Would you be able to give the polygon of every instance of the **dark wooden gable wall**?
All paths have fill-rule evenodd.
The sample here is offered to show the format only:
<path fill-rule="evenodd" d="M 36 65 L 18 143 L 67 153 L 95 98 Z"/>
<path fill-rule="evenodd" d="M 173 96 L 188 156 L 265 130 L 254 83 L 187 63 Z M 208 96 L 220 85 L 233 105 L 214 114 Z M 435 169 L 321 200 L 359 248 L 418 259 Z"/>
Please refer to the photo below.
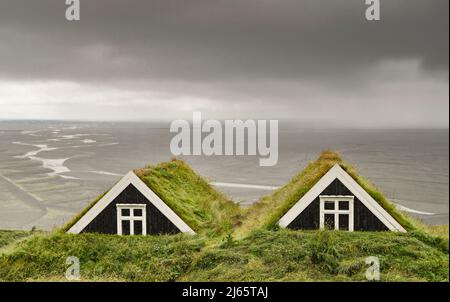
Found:
<path fill-rule="evenodd" d="M 120 193 L 105 209 L 84 228 L 82 232 L 90 232 L 112 234 L 117 234 L 117 211 L 116 204 L 146 204 L 146 211 L 147 233 L 148 235 L 155 234 L 173 234 L 181 232 L 174 224 L 151 203 L 147 199 L 144 195 L 131 184 L 127 188 Z"/>
<path fill-rule="evenodd" d="M 356 197 L 354 199 L 354 231 L 386 231 L 389 229 Z M 318 229 L 320 226 L 320 198 L 318 196 L 286 227 L 292 229 Z M 337 179 L 336 179 L 323 191 L 318 195 L 345 195 L 354 196 L 344 184 Z"/>

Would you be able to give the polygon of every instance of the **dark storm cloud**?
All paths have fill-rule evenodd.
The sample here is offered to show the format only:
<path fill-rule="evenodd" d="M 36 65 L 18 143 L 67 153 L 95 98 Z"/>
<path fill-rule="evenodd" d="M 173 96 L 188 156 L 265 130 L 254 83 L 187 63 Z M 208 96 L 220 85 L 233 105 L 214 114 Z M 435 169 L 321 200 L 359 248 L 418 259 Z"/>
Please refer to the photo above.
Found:
<path fill-rule="evenodd" d="M 448 0 L 399 0 L 381 1 L 382 22 L 370 23 L 364 19 L 364 0 L 279 1 L 259 0 L 191 0 L 131 1 L 109 0 L 81 1 L 81 21 L 69 23 L 64 18 L 65 5 L 63 0 L 42 0 L 36 1 L 2 0 L 0 8 L 0 72 L 3 77 L 50 78 L 77 80 L 97 80 L 143 78 L 162 80 L 205 81 L 260 79 L 332 78 L 337 74 L 359 77 L 366 67 L 386 59 L 417 59 L 421 61 L 423 69 L 429 71 L 448 71 Z"/>
<path fill-rule="evenodd" d="M 258 117 L 271 118 L 289 118 L 328 125 L 368 127 L 421 127 L 448 126 L 448 10 L 448 0 L 381 0 L 381 22 L 367 22 L 364 16 L 365 0 L 148 0 L 81 0 L 81 22 L 65 21 L 65 0 L 0 0 L 0 117 L 31 118 L 148 119 L 189 117 L 195 109 L 215 118 L 225 117 L 234 118 Z"/>

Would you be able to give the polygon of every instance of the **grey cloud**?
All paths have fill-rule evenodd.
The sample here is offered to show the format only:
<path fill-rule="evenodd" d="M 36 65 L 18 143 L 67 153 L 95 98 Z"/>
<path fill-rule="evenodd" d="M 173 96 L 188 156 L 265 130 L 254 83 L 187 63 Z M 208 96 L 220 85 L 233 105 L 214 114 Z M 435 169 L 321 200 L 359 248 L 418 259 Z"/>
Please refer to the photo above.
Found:
<path fill-rule="evenodd" d="M 51 0 L 29 1 L 2 1 L 0 9 L 0 37 L 4 42 L 0 48 L 0 73 L 4 76 L 62 78 L 80 80 L 102 80 L 126 78 L 175 79 L 186 81 L 212 81 L 239 78 L 254 80 L 258 79 L 329 78 L 339 74 L 354 75 L 370 65 L 386 59 L 419 59 L 426 71 L 448 71 L 448 0 L 400 0 L 382 1 L 382 22 L 370 23 L 364 20 L 364 0 L 333 1 L 257 0 L 191 0 L 129 1 L 109 0 L 81 1 L 81 21 L 69 23 L 64 20 L 64 1 Z"/>
<path fill-rule="evenodd" d="M 139 100 L 139 108 L 154 108 L 157 116 L 172 109 L 174 118 L 183 113 L 188 116 L 195 109 L 234 118 L 254 115 L 277 118 L 295 118 L 330 121 L 335 117 L 334 110 L 341 110 L 340 118 L 360 126 L 448 126 L 448 54 L 449 0 L 381 0 L 381 22 L 367 22 L 364 17 L 365 0 L 148 0 L 81 0 L 81 22 L 67 22 L 64 17 L 65 5 L 63 0 L 0 0 L 0 81 L 20 82 L 39 82 L 65 81 L 89 87 L 89 93 L 80 88 L 71 100 L 70 112 L 65 106 L 53 107 L 58 116 L 74 118 L 73 113 L 95 115 L 95 110 L 90 110 L 87 100 L 77 107 L 77 99 L 89 100 L 98 107 L 92 88 L 98 86 L 106 95 L 109 87 L 113 88 L 114 107 L 110 106 L 107 111 L 111 119 L 122 116 L 127 103 Z M 128 117 L 141 116 L 134 108 L 126 108 Z M 174 105 L 187 99 L 198 100 L 184 106 Z M 64 90 L 51 98 L 64 98 Z M 40 116 L 46 107 L 43 98 Z M 338 118 L 334 124 L 344 123 Z M 158 102 L 153 96 L 158 93 Z"/>

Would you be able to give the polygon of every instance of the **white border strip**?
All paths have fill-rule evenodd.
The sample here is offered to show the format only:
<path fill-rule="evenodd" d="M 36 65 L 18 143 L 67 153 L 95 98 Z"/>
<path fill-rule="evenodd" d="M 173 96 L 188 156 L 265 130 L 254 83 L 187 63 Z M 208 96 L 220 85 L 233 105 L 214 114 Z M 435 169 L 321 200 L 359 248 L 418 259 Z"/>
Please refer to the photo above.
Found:
<path fill-rule="evenodd" d="M 164 215 L 183 233 L 192 234 L 196 233 L 164 202 L 140 179 L 135 175 L 133 171 L 131 171 L 123 177 L 117 184 L 84 215 L 67 231 L 67 233 L 78 234 L 114 200 L 128 185 L 132 184 Z"/>
<path fill-rule="evenodd" d="M 406 232 L 406 230 L 380 205 L 346 172 L 337 163 L 298 201 L 279 221 L 278 224 L 282 227 L 286 227 L 317 197 L 332 183 L 335 179 L 339 179 L 352 193 L 356 197 L 390 230 L 393 231 Z"/>

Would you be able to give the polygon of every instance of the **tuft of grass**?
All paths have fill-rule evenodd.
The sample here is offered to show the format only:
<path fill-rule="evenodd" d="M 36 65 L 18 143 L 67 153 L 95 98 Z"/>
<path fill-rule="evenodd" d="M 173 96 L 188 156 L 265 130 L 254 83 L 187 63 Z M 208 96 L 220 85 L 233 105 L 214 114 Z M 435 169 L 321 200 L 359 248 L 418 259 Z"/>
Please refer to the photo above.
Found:
<path fill-rule="evenodd" d="M 137 175 L 189 225 L 195 231 L 199 233 L 207 233 L 212 236 L 223 234 L 230 232 L 240 217 L 241 210 L 237 204 L 230 200 L 222 193 L 214 189 L 207 181 L 197 174 L 182 160 L 174 159 L 171 162 L 163 163 L 156 166 L 151 166 L 135 171 Z"/>
<path fill-rule="evenodd" d="M 32 233 L 33 232 L 26 231 L 22 231 L 4 230 L 0 230 L 0 249 L 16 241 L 27 237 L 31 235 Z"/>
<path fill-rule="evenodd" d="M 408 231 L 416 230 L 419 228 L 410 217 L 396 209 L 395 205 L 385 198 L 383 194 L 373 185 L 367 180 L 360 176 L 352 166 L 343 160 L 339 154 L 332 151 L 328 150 L 321 153 L 318 159 L 309 163 L 304 170 L 295 176 L 285 185 L 269 195 L 263 197 L 245 211 L 243 221 L 237 232 L 239 236 L 243 236 L 253 229 L 263 228 L 270 229 L 276 229 L 278 220 L 301 198 L 337 163 L 388 212 Z"/>
<path fill-rule="evenodd" d="M 337 249 L 335 239 L 332 235 L 333 233 L 327 230 L 318 231 L 316 238 L 311 244 L 310 248 L 311 254 L 310 252 L 311 262 L 314 264 L 319 265 L 323 267 L 331 273 L 336 272 L 339 266 L 339 261 L 340 255 Z"/>
<path fill-rule="evenodd" d="M 426 226 L 426 232 L 431 235 L 440 237 L 445 238 L 446 238 L 448 242 L 449 236 L 449 225 L 438 225 L 434 226 Z"/>

